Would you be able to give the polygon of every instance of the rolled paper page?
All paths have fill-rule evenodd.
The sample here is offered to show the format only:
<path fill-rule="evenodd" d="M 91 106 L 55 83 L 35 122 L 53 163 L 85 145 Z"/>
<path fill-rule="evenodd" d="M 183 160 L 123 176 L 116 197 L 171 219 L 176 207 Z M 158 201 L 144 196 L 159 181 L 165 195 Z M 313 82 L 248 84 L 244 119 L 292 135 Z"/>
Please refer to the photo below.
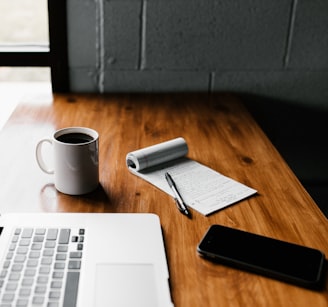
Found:
<path fill-rule="evenodd" d="M 135 171 L 139 171 L 147 168 L 167 162 L 187 155 L 188 151 L 188 146 L 185 140 L 181 137 L 175 139 L 161 143 L 141 149 L 131 152 L 127 154 L 126 159 L 127 166 Z"/>
<path fill-rule="evenodd" d="M 134 151 L 127 154 L 126 159 L 126 163 L 130 172 L 150 183 L 173 197 L 175 197 L 165 177 L 166 172 L 172 175 L 177 188 L 186 205 L 205 215 L 207 215 L 224 208 L 256 193 L 257 191 L 222 174 L 194 160 L 187 157 L 188 147 L 184 139 L 181 137 L 169 141 Z"/>

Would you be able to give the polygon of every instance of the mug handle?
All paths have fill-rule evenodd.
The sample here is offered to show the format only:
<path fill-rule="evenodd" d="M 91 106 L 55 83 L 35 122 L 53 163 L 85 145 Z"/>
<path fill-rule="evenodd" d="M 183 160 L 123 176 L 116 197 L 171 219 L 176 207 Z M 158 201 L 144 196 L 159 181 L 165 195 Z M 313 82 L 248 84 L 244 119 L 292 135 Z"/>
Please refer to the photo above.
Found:
<path fill-rule="evenodd" d="M 50 168 L 49 169 L 44 161 L 42 154 L 42 147 L 44 143 L 48 143 L 52 145 L 54 145 L 53 144 L 52 140 L 48 139 L 41 139 L 36 146 L 36 159 L 38 164 L 42 171 L 48 174 L 54 174 L 54 169 Z"/>

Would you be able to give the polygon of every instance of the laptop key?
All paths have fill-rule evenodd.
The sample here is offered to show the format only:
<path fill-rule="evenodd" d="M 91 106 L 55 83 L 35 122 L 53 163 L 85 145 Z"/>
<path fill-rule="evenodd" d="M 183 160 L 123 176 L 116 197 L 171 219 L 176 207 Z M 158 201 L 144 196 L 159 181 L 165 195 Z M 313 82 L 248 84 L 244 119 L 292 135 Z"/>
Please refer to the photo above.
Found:
<path fill-rule="evenodd" d="M 70 252 L 70 258 L 82 258 L 82 252 Z"/>
<path fill-rule="evenodd" d="M 38 243 L 45 241 L 44 240 L 44 236 L 36 236 L 33 238 L 33 242 Z"/>
<path fill-rule="evenodd" d="M 21 272 L 22 271 L 24 266 L 22 265 L 24 264 L 13 264 L 12 269 L 13 272 Z"/>
<path fill-rule="evenodd" d="M 31 292 L 31 288 L 21 288 L 19 292 L 19 296 L 22 297 L 26 297 L 30 296 Z"/>
<path fill-rule="evenodd" d="M 35 234 L 38 235 L 44 235 L 46 231 L 46 229 L 44 228 L 38 228 L 35 230 Z"/>
<path fill-rule="evenodd" d="M 68 244 L 69 242 L 70 233 L 70 229 L 61 229 L 60 232 L 59 240 L 59 244 Z"/>
<path fill-rule="evenodd" d="M 54 253 L 54 249 L 46 249 L 45 251 L 44 249 L 43 256 L 46 257 L 52 257 Z"/>
<path fill-rule="evenodd" d="M 11 243 L 10 248 L 9 246 L 9 251 L 14 251 L 16 248 L 16 243 Z"/>
<path fill-rule="evenodd" d="M 61 289 L 62 287 L 62 282 L 60 281 L 52 281 L 50 287 L 53 289 Z"/>
<path fill-rule="evenodd" d="M 59 245 L 57 248 L 57 252 L 67 252 L 68 250 L 68 246 L 64 245 Z"/>
<path fill-rule="evenodd" d="M 55 262 L 54 267 L 55 270 L 64 270 L 65 268 L 65 262 Z"/>
<path fill-rule="evenodd" d="M 16 307 L 24 307 L 28 306 L 28 300 L 24 299 L 18 299 L 17 302 Z"/>
<path fill-rule="evenodd" d="M 47 284 L 49 279 L 47 276 L 39 276 L 37 279 L 37 284 Z"/>
<path fill-rule="evenodd" d="M 24 278 L 22 281 L 22 285 L 26 287 L 29 287 L 33 285 L 33 280 L 34 282 L 33 278 Z"/>
<path fill-rule="evenodd" d="M 34 296 L 32 302 L 33 304 L 37 305 L 41 305 L 43 304 L 45 299 L 44 298 L 43 296 Z"/>
<path fill-rule="evenodd" d="M 12 293 L 4 293 L 2 300 L 6 302 L 12 302 L 14 299 L 15 295 Z"/>
<path fill-rule="evenodd" d="M 18 254 L 27 254 L 28 250 L 28 247 L 24 246 L 22 246 L 18 248 L 16 252 Z"/>
<path fill-rule="evenodd" d="M 25 228 L 27 229 L 23 229 L 22 236 L 22 238 L 31 238 L 33 233 L 33 229 L 29 228 Z"/>
<path fill-rule="evenodd" d="M 57 254 L 56 256 L 56 260 L 59 261 L 65 261 L 67 257 L 67 254 Z"/>
<path fill-rule="evenodd" d="M 28 237 L 27 239 L 21 239 L 20 243 L 19 241 L 19 246 L 29 246 L 31 241 Z"/>
<path fill-rule="evenodd" d="M 35 293 L 38 294 L 42 294 L 46 293 L 47 287 L 45 286 L 36 286 L 35 289 Z"/>
<path fill-rule="evenodd" d="M 29 257 L 30 258 L 39 258 L 40 256 L 40 252 L 38 251 L 32 251 L 34 252 L 30 252 Z"/>
<path fill-rule="evenodd" d="M 50 271 L 50 267 L 48 266 L 41 266 L 39 270 L 39 274 L 45 275 L 49 275 Z"/>
<path fill-rule="evenodd" d="M 56 240 L 57 238 L 58 233 L 58 229 L 49 229 L 47 235 L 46 239 L 52 241 L 52 240 Z"/>
<path fill-rule="evenodd" d="M 80 269 L 81 265 L 81 261 L 74 260 L 70 260 L 68 266 L 69 269 Z"/>
<path fill-rule="evenodd" d="M 42 246 L 42 244 L 40 243 L 33 243 L 31 247 L 32 250 L 41 250 Z"/>
<path fill-rule="evenodd" d="M 24 255 L 17 254 L 14 259 L 14 262 L 17 263 L 21 263 L 25 262 L 26 258 L 26 256 Z"/>
<path fill-rule="evenodd" d="M 13 258 L 14 254 L 13 252 L 8 252 L 6 258 L 7 260 L 11 260 Z"/>
<path fill-rule="evenodd" d="M 50 291 L 49 296 L 50 299 L 54 299 L 59 300 L 60 296 L 60 291 Z M 70 306 L 74 306 L 76 305 L 72 305 Z"/>
<path fill-rule="evenodd" d="M 15 291 L 17 289 L 18 285 L 18 283 L 14 282 L 16 283 L 8 283 L 6 287 L 6 291 Z"/>
<path fill-rule="evenodd" d="M 64 272 L 62 271 L 54 271 L 52 277 L 54 279 L 63 279 L 64 275 Z"/>
<path fill-rule="evenodd" d="M 24 277 L 34 277 L 36 274 L 36 269 L 26 269 L 24 273 Z"/>
<path fill-rule="evenodd" d="M 76 306 L 77 299 L 78 287 L 80 272 L 76 271 L 72 271 L 74 272 L 68 272 L 67 274 L 67 278 L 64 297 L 63 307 L 67 307 Z"/>
<path fill-rule="evenodd" d="M 8 269 L 10 265 L 11 262 L 7 260 L 6 260 L 3 265 L 3 269 Z"/>
<path fill-rule="evenodd" d="M 11 281 L 18 281 L 20 279 L 21 275 L 22 274 L 16 273 L 10 273 L 9 278 L 8 280 Z"/>
<path fill-rule="evenodd" d="M 0 274 L 0 278 L 5 278 L 7 275 L 8 271 L 6 270 L 2 270 Z"/>

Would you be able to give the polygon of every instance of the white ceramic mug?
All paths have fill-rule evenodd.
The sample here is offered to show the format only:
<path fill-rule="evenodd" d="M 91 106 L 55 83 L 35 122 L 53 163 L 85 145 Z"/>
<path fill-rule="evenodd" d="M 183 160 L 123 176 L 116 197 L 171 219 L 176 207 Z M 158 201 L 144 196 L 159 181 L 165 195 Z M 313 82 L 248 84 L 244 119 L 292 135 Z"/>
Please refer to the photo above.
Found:
<path fill-rule="evenodd" d="M 99 148 L 98 150 L 99 137 L 98 133 L 93 129 L 82 127 L 70 127 L 58 130 L 53 134 L 51 138 L 45 138 L 40 140 L 36 147 L 36 159 L 41 170 L 48 174 L 54 174 L 55 180 L 55 186 L 57 190 L 63 193 L 71 195 L 79 195 L 89 193 L 96 189 L 99 183 Z M 45 162 L 42 153 L 42 146 L 46 143 L 53 145 L 54 161 L 54 167 L 49 167 Z"/>

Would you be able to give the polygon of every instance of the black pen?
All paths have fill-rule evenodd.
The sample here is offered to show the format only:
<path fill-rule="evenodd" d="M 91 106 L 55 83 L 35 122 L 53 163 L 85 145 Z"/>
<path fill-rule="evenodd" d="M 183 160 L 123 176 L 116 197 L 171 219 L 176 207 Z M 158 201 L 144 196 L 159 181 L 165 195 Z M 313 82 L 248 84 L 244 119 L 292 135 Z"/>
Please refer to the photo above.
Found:
<path fill-rule="evenodd" d="M 191 218 L 191 215 L 180 194 L 171 175 L 167 172 L 165 173 L 165 177 L 170 187 L 173 192 L 176 203 L 179 210 L 182 213 L 188 217 Z"/>

